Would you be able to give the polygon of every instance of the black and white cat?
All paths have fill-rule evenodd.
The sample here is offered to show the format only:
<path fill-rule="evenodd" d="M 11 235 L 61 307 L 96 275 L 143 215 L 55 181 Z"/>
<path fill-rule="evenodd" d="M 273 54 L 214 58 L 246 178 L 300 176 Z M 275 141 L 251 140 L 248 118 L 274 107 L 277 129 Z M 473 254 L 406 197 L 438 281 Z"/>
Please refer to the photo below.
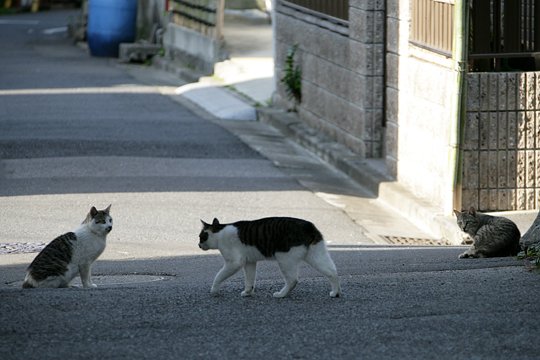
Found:
<path fill-rule="evenodd" d="M 41 287 L 50 288 L 69 287 L 72 280 L 79 274 L 84 288 L 97 287 L 91 280 L 91 267 L 93 263 L 104 251 L 106 244 L 106 237 L 112 229 L 112 219 L 110 215 L 111 204 L 106 209 L 98 211 L 95 207 L 91 208 L 86 218 L 76 230 L 61 235 L 48 244 L 36 257 L 29 266 L 22 288 L 37 288 Z"/>
<path fill-rule="evenodd" d="M 282 274 L 285 280 L 285 285 L 280 291 L 273 294 L 274 297 L 281 298 L 287 296 L 296 285 L 298 281 L 299 266 L 303 260 L 327 277 L 331 285 L 330 297 L 339 297 L 341 293 L 336 267 L 330 256 L 323 238 L 318 229 L 310 222 L 300 219 L 285 217 L 271 217 L 250 221 L 240 221 L 230 224 L 221 224 L 215 218 L 210 225 L 201 220 L 203 227 L 199 236 L 199 247 L 203 250 L 218 249 L 223 257 L 225 262 L 223 268 L 217 273 L 210 291 L 215 295 L 219 290 L 221 283 L 243 268 L 245 277 L 245 288 L 241 296 L 251 296 L 254 292 L 254 287 L 256 275 L 256 263 L 262 260 L 273 259 L 277 261 Z"/>

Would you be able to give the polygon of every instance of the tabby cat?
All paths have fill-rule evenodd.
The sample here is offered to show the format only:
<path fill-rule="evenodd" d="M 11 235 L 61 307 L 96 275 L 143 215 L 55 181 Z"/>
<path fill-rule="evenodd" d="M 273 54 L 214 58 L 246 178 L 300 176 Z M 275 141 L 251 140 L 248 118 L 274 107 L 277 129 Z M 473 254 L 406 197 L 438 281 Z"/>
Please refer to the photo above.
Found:
<path fill-rule="evenodd" d="M 476 211 L 474 207 L 461 212 L 454 210 L 457 219 L 457 223 L 461 230 L 470 235 L 473 239 L 473 243 L 469 249 L 463 253 L 459 255 L 459 258 L 466 258 L 514 256 L 519 252 L 520 248 L 519 242 L 520 238 L 520 231 L 514 222 L 509 219 L 502 217 L 483 214 Z"/>
<path fill-rule="evenodd" d="M 112 229 L 112 219 L 110 215 L 111 204 L 106 209 L 98 211 L 95 207 L 91 208 L 86 218 L 77 229 L 59 236 L 52 241 L 40 252 L 29 266 L 22 288 L 34 288 L 45 287 L 50 288 L 69 287 L 72 280 L 79 274 L 84 288 L 97 287 L 91 280 L 91 266 L 104 250 L 106 245 L 106 237 Z"/>
<path fill-rule="evenodd" d="M 230 224 L 221 224 L 215 218 L 210 225 L 201 220 L 203 227 L 199 236 L 199 247 L 203 250 L 218 249 L 223 257 L 225 262 L 221 270 L 217 273 L 211 288 L 211 293 L 216 295 L 222 282 L 230 277 L 243 267 L 245 278 L 245 288 L 241 296 L 251 296 L 254 292 L 254 287 L 256 275 L 256 262 L 270 258 L 277 261 L 282 274 L 285 280 L 285 285 L 279 292 L 275 292 L 273 296 L 279 298 L 287 296 L 297 283 L 300 262 L 304 261 L 327 277 L 331 285 L 330 297 L 340 297 L 341 290 L 336 268 L 330 256 L 322 236 L 318 229 L 310 222 L 300 219 L 285 217 L 271 217 L 250 221 L 240 221 Z"/>

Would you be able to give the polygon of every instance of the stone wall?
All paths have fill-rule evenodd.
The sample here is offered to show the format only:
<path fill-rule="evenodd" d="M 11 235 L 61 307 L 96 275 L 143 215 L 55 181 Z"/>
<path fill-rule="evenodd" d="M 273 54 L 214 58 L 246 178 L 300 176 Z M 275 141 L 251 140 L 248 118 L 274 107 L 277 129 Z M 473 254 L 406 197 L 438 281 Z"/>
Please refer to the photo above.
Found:
<path fill-rule="evenodd" d="M 163 37 L 163 43 L 165 50 L 165 56 L 168 61 L 177 61 L 188 67 L 204 73 L 210 74 L 213 72 L 214 64 L 227 58 L 222 33 L 224 6 L 224 0 L 207 0 L 200 2 L 190 0 L 180 3 L 170 2 L 170 19 Z"/>
<path fill-rule="evenodd" d="M 165 2 L 158 0 L 138 0 L 137 15 L 137 34 L 136 39 L 152 42 L 156 34 L 155 33 L 158 28 L 165 29 L 168 21 L 165 10 Z"/>
<path fill-rule="evenodd" d="M 462 202 L 464 207 L 474 206 L 481 211 L 523 210 L 536 209 L 540 199 L 540 154 L 540 72 L 513 73 L 470 73 L 467 78 L 468 88 L 467 119 L 464 127 L 463 144 L 463 169 Z"/>
<path fill-rule="evenodd" d="M 351 58 L 351 68 L 358 78 L 358 85 L 355 91 L 360 95 L 360 99 L 355 103 L 359 108 L 358 118 L 363 119 L 363 131 L 361 135 L 366 147 L 366 157 L 373 158 L 379 158 L 383 156 L 383 147 L 384 103 L 385 95 L 384 91 L 385 69 L 384 59 L 385 43 L 385 1 L 377 0 L 349 0 L 349 51 Z"/>
<path fill-rule="evenodd" d="M 311 126 L 344 145 L 362 157 L 380 157 L 382 152 L 383 96 L 383 37 L 380 29 L 384 28 L 383 9 L 383 2 L 369 2 L 358 0 L 350 0 L 350 27 L 334 23 L 285 6 L 278 2 L 275 19 L 276 23 L 275 29 L 276 49 L 275 61 L 277 84 L 275 103 L 284 107 L 293 107 L 288 103 L 284 85 L 279 81 L 283 76 L 283 69 L 287 53 L 293 45 L 298 44 L 297 61 L 302 70 L 302 101 L 298 108 L 298 113 L 301 119 Z"/>
<path fill-rule="evenodd" d="M 188 28 L 171 23 L 169 23 L 163 38 L 163 43 L 166 50 L 165 56 L 167 60 L 178 61 L 186 66 L 203 73 L 210 74 L 213 72 L 215 63 L 227 59 L 227 54 L 225 50 L 223 41 L 210 37 L 204 35 Z"/>

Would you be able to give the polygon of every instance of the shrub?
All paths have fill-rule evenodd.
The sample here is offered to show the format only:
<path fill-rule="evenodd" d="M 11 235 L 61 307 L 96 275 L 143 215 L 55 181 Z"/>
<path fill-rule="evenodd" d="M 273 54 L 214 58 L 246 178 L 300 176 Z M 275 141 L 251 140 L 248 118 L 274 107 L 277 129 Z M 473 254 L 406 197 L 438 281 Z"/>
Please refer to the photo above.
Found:
<path fill-rule="evenodd" d="M 281 81 L 285 86 L 285 90 L 289 98 L 294 101 L 294 106 L 293 111 L 297 110 L 296 109 L 296 105 L 300 103 L 302 98 L 301 87 L 302 85 L 301 70 L 300 66 L 295 64 L 295 55 L 299 44 L 294 44 L 288 51 L 285 61 L 284 71 L 284 75 Z"/>
<path fill-rule="evenodd" d="M 521 259 L 525 261 L 525 266 L 530 270 L 540 270 L 540 243 L 536 243 L 528 247 L 526 251 L 521 251 L 518 255 L 518 259 Z"/>

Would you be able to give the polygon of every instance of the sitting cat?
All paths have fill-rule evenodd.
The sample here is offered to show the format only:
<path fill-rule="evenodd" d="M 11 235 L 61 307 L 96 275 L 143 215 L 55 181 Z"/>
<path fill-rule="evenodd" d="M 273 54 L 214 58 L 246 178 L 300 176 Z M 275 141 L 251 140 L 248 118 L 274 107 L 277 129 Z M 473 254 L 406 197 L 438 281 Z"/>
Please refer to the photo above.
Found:
<path fill-rule="evenodd" d="M 329 254 L 322 236 L 318 229 L 310 222 L 299 219 L 284 217 L 271 217 L 252 221 L 240 221 L 230 224 L 220 224 L 218 220 L 214 219 L 212 224 L 208 224 L 201 220 L 203 227 L 199 237 L 199 247 L 203 250 L 218 249 L 223 257 L 225 262 L 224 266 L 217 274 L 211 288 L 211 293 L 216 295 L 222 282 L 236 273 L 239 269 L 243 267 L 245 278 L 245 288 L 241 295 L 248 296 L 253 295 L 256 273 L 256 265 L 257 261 L 268 259 L 276 259 L 286 283 L 280 291 L 273 294 L 274 297 L 283 298 L 297 285 L 299 266 L 302 260 L 306 262 L 327 277 L 331 284 L 330 297 L 339 297 L 341 292 L 339 281 L 336 268 Z"/>
<path fill-rule="evenodd" d="M 104 250 L 106 245 L 106 236 L 112 229 L 112 219 L 110 215 L 110 204 L 106 209 L 98 211 L 95 207 L 91 208 L 85 220 L 75 231 L 66 233 L 56 238 L 42 250 L 28 267 L 26 276 L 22 288 L 34 288 L 45 287 L 50 288 L 69 287 L 72 280 L 79 274 L 84 288 L 96 287 L 91 280 L 91 265 L 101 254 Z"/>
<path fill-rule="evenodd" d="M 514 222 L 507 218 L 478 213 L 473 206 L 467 211 L 460 212 L 454 209 L 454 212 L 457 217 L 457 223 L 461 230 L 470 235 L 473 239 L 473 243 L 467 251 L 459 255 L 459 258 L 465 258 L 513 256 L 517 255 L 520 249 L 519 241 L 520 239 L 520 231 Z"/>

